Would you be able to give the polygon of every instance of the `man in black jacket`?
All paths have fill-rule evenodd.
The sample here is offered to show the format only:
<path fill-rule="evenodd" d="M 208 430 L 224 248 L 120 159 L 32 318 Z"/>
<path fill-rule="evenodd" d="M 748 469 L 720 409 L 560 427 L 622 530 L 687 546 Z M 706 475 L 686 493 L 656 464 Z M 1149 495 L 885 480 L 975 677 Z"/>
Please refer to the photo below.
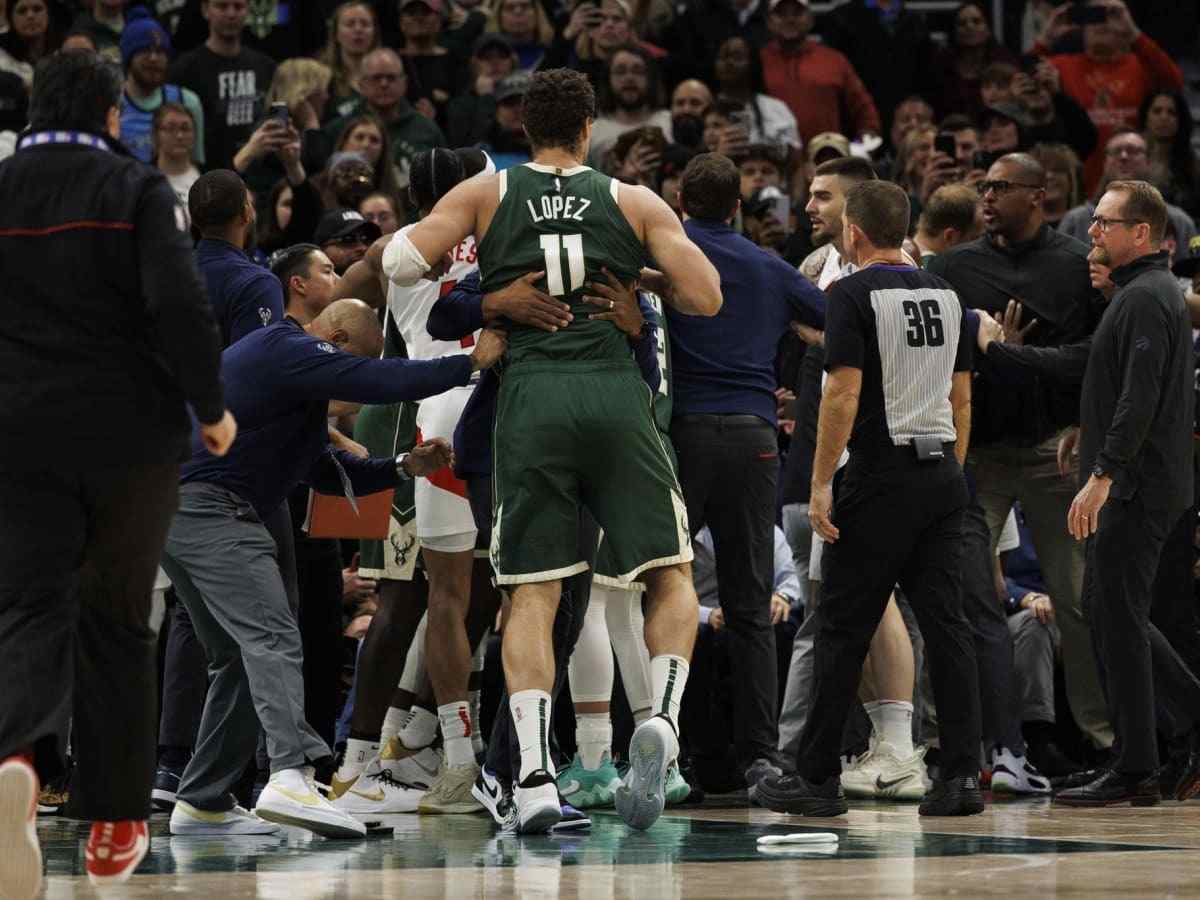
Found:
<path fill-rule="evenodd" d="M 1058 794 L 1056 803 L 1081 806 L 1152 805 L 1160 800 L 1153 678 L 1162 681 L 1165 692 L 1193 710 L 1200 707 L 1200 684 L 1174 652 L 1157 658 L 1159 672 L 1152 667 L 1148 616 L 1153 583 L 1165 537 L 1193 497 L 1192 443 L 1194 366 L 1190 324 L 1182 293 L 1168 269 L 1167 252 L 1159 249 L 1167 223 L 1167 207 L 1156 187 L 1140 181 L 1111 182 L 1096 208 L 1089 232 L 1101 264 L 1113 268 L 1110 277 L 1118 288 L 1096 331 L 1085 372 L 1081 406 L 1080 479 L 1083 484 L 1071 505 L 1066 522 L 1073 538 L 1086 543 L 1085 596 L 1103 666 L 1118 749 L 1111 767 L 1092 783 Z"/>
<path fill-rule="evenodd" d="M 985 515 L 991 554 L 995 552 L 1001 528 L 1015 500 L 1021 502 L 1052 597 L 1056 598 L 1068 698 L 1077 723 L 1097 748 L 1106 748 L 1112 741 L 1089 629 L 1082 612 L 1083 552 L 1061 529 L 1072 495 L 1058 474 L 1056 458 L 1058 432 L 1077 419 L 1079 390 L 1038 378 L 1008 377 L 985 358 L 976 361 L 979 376 L 974 383 L 970 466 L 978 499 L 969 506 L 965 530 L 970 541 L 980 538 Z M 1047 348 L 1080 342 L 1093 331 L 1098 295 L 1090 285 L 1086 246 L 1047 226 L 1042 209 L 1046 171 L 1027 154 L 1008 154 L 993 164 L 980 185 L 986 235 L 933 258 L 927 268 L 951 282 L 966 306 L 992 313 L 1003 313 L 1014 298 L 1022 302 L 1027 315 L 1036 319 L 1025 342 Z M 986 572 L 976 564 L 964 578 L 966 596 L 993 597 Z M 1016 732 L 1007 739 L 1019 743 Z"/>
<path fill-rule="evenodd" d="M 85 855 L 89 876 L 97 883 L 125 880 L 148 850 L 147 817 L 155 750 L 154 635 L 149 626 L 152 585 L 176 499 L 180 459 L 188 445 L 190 403 L 210 453 L 225 454 L 237 428 L 224 406 L 219 375 L 219 338 L 192 257 L 185 216 L 164 176 L 135 160 L 117 143 L 121 82 L 94 54 L 73 52 L 52 55 L 39 66 L 32 95 L 30 131 L 0 170 L 0 431 L 0 681 L 0 807 L 8 817 L 32 808 L 38 785 L 30 762 L 46 777 L 62 769 L 57 736 L 70 715 L 79 756 L 72 798 L 84 818 L 95 820 Z M 0 854 L 0 896 L 32 898 L 41 884 L 41 862 L 32 824 L 27 841 Z M 0 823 L 0 832 L 21 834 L 16 821 Z"/>

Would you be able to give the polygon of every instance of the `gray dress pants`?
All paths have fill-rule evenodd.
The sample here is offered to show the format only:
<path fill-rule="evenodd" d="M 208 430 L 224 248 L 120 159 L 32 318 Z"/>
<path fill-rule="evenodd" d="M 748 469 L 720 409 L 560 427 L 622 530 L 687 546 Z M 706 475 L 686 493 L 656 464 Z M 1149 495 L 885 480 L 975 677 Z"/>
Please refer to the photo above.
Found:
<path fill-rule="evenodd" d="M 208 660 L 210 682 L 194 754 L 182 778 L 178 798 L 202 810 L 219 811 L 232 808 L 231 791 L 255 749 L 260 723 L 265 734 L 272 772 L 330 758 L 330 749 L 305 720 L 301 637 L 278 564 L 276 543 L 249 503 L 217 485 L 194 483 L 180 488 L 180 505 L 168 536 L 162 564 L 189 613 Z"/>

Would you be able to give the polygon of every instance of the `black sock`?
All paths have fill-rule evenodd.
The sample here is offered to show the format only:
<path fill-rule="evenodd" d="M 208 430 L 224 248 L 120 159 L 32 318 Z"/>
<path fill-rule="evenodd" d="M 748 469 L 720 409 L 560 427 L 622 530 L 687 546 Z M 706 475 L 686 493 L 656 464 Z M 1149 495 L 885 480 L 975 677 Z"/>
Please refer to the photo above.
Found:
<path fill-rule="evenodd" d="M 377 731 L 372 734 L 356 730 L 352 728 L 349 734 L 349 739 L 355 740 L 359 740 L 377 744 L 381 743 L 381 732 Z"/>
<path fill-rule="evenodd" d="M 159 766 L 174 771 L 181 771 L 186 767 L 191 755 L 189 749 L 185 747 L 169 746 L 163 746 L 159 748 L 158 761 Z"/>

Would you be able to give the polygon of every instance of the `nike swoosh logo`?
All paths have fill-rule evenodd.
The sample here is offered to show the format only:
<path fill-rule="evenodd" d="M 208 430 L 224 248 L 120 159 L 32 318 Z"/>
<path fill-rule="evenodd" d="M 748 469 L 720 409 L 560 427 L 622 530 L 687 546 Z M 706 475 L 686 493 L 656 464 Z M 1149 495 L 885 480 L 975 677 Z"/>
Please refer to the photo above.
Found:
<path fill-rule="evenodd" d="M 298 794 L 277 785 L 272 789 L 291 800 L 306 807 L 317 807 L 321 805 L 320 800 L 311 794 Z"/>
<path fill-rule="evenodd" d="M 358 790 L 353 790 L 353 789 L 348 792 L 372 802 L 381 802 L 385 800 L 385 794 L 383 790 L 379 789 L 373 794 Z"/>
<path fill-rule="evenodd" d="M 492 800 L 496 800 L 500 793 L 498 786 L 493 786 L 492 782 L 484 778 L 483 785 L 485 791 Z"/>
<path fill-rule="evenodd" d="M 565 795 L 570 795 L 580 790 L 581 786 L 579 782 L 575 780 L 571 780 L 561 787 L 561 792 Z"/>
<path fill-rule="evenodd" d="M 906 775 L 896 779 L 886 780 L 881 775 L 877 777 L 875 786 L 877 790 L 882 791 L 888 790 L 901 784 L 910 777 Z"/>

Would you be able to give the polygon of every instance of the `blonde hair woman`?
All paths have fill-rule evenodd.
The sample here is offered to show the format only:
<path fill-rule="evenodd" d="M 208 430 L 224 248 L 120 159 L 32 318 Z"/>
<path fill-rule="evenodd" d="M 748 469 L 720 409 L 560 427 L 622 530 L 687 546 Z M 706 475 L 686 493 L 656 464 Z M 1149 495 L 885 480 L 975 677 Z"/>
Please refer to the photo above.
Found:
<path fill-rule="evenodd" d="M 277 68 L 266 97 L 267 106 L 276 103 L 283 103 L 287 105 L 293 122 L 300 131 L 319 129 L 329 97 L 329 91 L 332 79 L 332 71 L 329 66 L 315 60 L 304 58 L 293 58 L 283 62 Z"/>
<path fill-rule="evenodd" d="M 1043 204 L 1043 210 L 1047 222 L 1056 228 L 1067 211 L 1082 204 L 1082 163 L 1074 150 L 1064 143 L 1037 144 L 1031 151 L 1031 155 L 1041 163 L 1046 171 L 1046 189 Z"/>
<path fill-rule="evenodd" d="M 526 71 L 534 71 L 555 39 L 555 29 L 539 0 L 495 0 L 488 13 L 486 32 L 502 35 L 512 46 L 519 59 L 519 67 Z"/>

